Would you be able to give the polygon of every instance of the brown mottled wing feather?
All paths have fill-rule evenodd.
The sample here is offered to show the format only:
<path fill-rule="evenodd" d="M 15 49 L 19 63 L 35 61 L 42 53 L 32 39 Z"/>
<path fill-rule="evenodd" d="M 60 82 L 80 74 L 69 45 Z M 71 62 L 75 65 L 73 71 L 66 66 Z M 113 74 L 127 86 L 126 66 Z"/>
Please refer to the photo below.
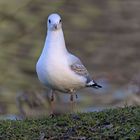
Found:
<path fill-rule="evenodd" d="M 78 75 L 82 76 L 86 78 L 86 81 L 85 86 L 88 87 L 100 88 L 103 86 L 98 85 L 94 80 L 93 81 L 89 74 L 87 70 L 80 60 L 80 59 L 75 56 L 71 54 L 69 54 L 69 61 L 71 70 L 74 72 Z"/>
<path fill-rule="evenodd" d="M 86 76 L 85 77 L 89 75 L 89 74 L 86 68 L 81 64 L 77 63 L 74 63 L 70 66 L 72 70 L 73 71 L 77 74 L 82 76 Z"/>
<path fill-rule="evenodd" d="M 87 80 L 87 82 L 91 80 L 91 79 L 87 70 L 80 60 L 80 59 L 75 56 L 71 54 L 69 55 L 70 67 L 72 71 L 73 71 L 77 74 L 86 78 Z"/>

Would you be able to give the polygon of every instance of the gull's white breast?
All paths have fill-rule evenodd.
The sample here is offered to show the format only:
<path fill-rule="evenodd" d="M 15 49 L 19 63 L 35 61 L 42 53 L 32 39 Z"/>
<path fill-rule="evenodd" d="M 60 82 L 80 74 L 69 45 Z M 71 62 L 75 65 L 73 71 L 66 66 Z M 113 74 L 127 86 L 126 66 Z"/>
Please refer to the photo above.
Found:
<path fill-rule="evenodd" d="M 77 89 L 85 86 L 86 80 L 85 78 L 76 74 L 70 69 L 68 57 L 69 53 L 67 52 L 61 51 L 61 49 L 56 49 L 60 47 L 59 46 L 57 47 L 58 44 L 54 44 L 56 48 L 55 50 L 53 47 L 48 47 L 45 52 L 46 52 L 41 55 L 37 63 L 36 68 L 39 80 L 44 84 L 49 87 L 53 89 L 59 90 L 64 92 L 73 89 Z"/>

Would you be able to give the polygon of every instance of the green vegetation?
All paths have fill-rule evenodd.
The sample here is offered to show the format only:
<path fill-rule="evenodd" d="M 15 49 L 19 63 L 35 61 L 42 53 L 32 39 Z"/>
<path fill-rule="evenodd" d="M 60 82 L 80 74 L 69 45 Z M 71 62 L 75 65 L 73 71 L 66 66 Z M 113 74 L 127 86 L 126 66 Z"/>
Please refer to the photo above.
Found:
<path fill-rule="evenodd" d="M 79 91 L 80 95 L 79 101 L 80 107 L 84 107 L 85 104 L 89 106 L 123 106 L 125 102 L 129 105 L 140 105 L 139 87 L 140 83 L 140 66 L 139 62 L 140 58 L 140 23 L 139 15 L 140 11 L 140 1 L 138 0 L 97 0 L 80 0 L 80 2 L 75 0 L 0 0 L 0 74 L 0 115 L 9 114 L 18 114 L 19 112 L 16 106 L 16 95 L 20 95 L 22 92 L 26 92 L 26 101 L 31 100 L 36 96 L 34 93 L 40 93 L 44 92 L 48 93 L 49 91 L 43 88 L 37 77 L 35 69 L 35 65 L 43 47 L 47 30 L 47 18 L 50 13 L 55 12 L 59 13 L 62 17 L 64 34 L 68 50 L 80 58 L 91 74 L 94 78 L 96 80 L 103 83 L 104 88 L 101 90 L 89 90 L 87 91 L 83 90 Z M 62 102 L 60 94 L 56 94 L 57 101 Z M 124 89 L 132 89 L 132 84 L 135 88 L 134 91 L 124 91 Z M 28 114 L 31 112 L 26 109 Z M 100 94 L 99 91 L 106 94 Z M 31 111 L 33 108 L 28 107 Z M 33 97 L 29 95 L 33 93 Z M 44 109 L 47 113 L 48 109 Z M 92 94 L 97 92 L 98 94 Z"/>
<path fill-rule="evenodd" d="M 51 118 L 48 117 L 39 119 L 28 119 L 21 121 L 12 121 L 8 120 L 4 121 L 0 121 L 0 139 L 8 140 L 6 139 L 14 140 L 18 139 L 22 140 L 42 140 L 49 139 L 54 140 L 59 139 L 63 140 L 72 139 L 74 140 L 97 139 L 140 139 L 140 107 L 138 106 L 136 107 L 128 107 L 115 109 L 111 109 L 100 112 L 84 113 L 70 114 L 62 115 Z"/>

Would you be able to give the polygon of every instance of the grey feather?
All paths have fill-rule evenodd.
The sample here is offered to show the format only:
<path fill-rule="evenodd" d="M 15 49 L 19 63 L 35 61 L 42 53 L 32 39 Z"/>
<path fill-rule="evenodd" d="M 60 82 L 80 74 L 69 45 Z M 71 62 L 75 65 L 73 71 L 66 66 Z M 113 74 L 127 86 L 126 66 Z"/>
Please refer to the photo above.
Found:
<path fill-rule="evenodd" d="M 83 77 L 87 78 L 87 84 L 90 80 L 91 81 L 90 75 L 89 74 L 87 70 L 80 60 L 80 59 L 75 56 L 71 54 L 69 56 L 70 66 L 71 70 L 75 72 L 77 74 L 81 76 L 85 76 Z"/>
<path fill-rule="evenodd" d="M 71 70 L 75 72 L 77 74 L 86 78 L 87 79 L 86 83 L 86 87 L 100 88 L 103 86 L 98 85 L 94 80 L 93 81 L 89 74 L 87 70 L 80 60 L 80 59 L 75 56 L 71 54 L 70 53 L 69 58 L 70 66 Z"/>

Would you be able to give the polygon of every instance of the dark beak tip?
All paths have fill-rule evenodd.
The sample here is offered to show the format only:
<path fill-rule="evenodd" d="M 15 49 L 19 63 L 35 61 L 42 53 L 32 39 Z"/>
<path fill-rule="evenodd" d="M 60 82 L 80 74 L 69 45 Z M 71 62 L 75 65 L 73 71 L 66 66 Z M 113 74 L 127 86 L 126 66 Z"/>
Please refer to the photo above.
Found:
<path fill-rule="evenodd" d="M 57 25 L 54 25 L 54 28 L 57 29 Z"/>

